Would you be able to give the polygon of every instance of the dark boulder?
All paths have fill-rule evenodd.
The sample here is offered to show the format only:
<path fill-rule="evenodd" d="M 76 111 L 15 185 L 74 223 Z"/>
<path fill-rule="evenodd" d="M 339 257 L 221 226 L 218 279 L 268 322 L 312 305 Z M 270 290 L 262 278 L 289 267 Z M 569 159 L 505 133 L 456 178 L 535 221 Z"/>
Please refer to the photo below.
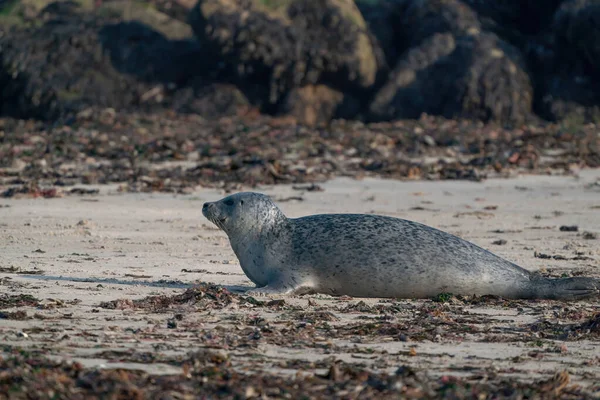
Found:
<path fill-rule="evenodd" d="M 457 36 L 469 34 L 477 34 L 482 28 L 477 14 L 469 7 L 459 0 L 405 0 L 398 3 L 394 12 L 396 35 L 395 43 L 403 50 L 416 46 L 436 33 L 451 33 Z"/>
<path fill-rule="evenodd" d="M 173 97 L 173 108 L 178 112 L 189 114 L 197 114 L 208 120 L 239 115 L 249 111 L 252 106 L 249 99 L 239 88 L 232 84 L 220 83 L 208 83 L 204 84 L 200 84 L 180 89 Z"/>
<path fill-rule="evenodd" d="M 562 73 L 563 74 L 546 75 L 539 87 L 540 95 L 538 99 L 536 99 L 535 110 L 542 118 L 555 122 L 560 121 L 568 121 L 574 124 L 583 124 L 589 122 L 598 123 L 600 120 L 600 84 L 596 81 L 585 75 L 574 75 Z"/>
<path fill-rule="evenodd" d="M 456 117 L 498 122 L 506 124 L 518 124 L 524 122 L 529 115 L 532 107 L 533 91 L 522 57 L 517 49 L 490 33 L 456 36 L 449 33 L 435 35 L 408 51 L 400 60 L 387 82 L 375 96 L 370 107 L 370 116 L 372 120 L 384 120 L 402 118 L 418 118 L 421 113 L 443 116 L 449 118 Z"/>
<path fill-rule="evenodd" d="M 150 82 L 172 83 L 182 87 L 198 76 L 206 76 L 211 75 L 216 78 L 221 74 L 226 74 L 219 66 L 214 57 L 203 49 L 197 41 L 190 39 L 170 40 L 161 33 L 138 21 L 111 23 L 101 27 L 98 33 L 102 48 L 109 54 L 112 65 L 120 72 L 134 76 L 143 81 Z"/>
<path fill-rule="evenodd" d="M 553 121 L 566 121 L 582 123 L 600 121 L 600 0 L 572 0 L 564 2 L 556 12 L 552 26 L 546 34 L 546 43 L 540 43 L 530 56 L 530 61 L 535 72 L 536 95 L 535 110 L 541 117 Z"/>
<path fill-rule="evenodd" d="M 180 27 L 181 22 L 172 21 L 162 24 L 159 30 L 138 21 L 123 22 L 118 10 L 111 8 L 112 13 L 88 13 L 76 8 L 71 2 L 50 4 L 41 11 L 43 23 L 38 27 L 13 27 L 7 30 L 0 39 L 0 113 L 20 118 L 31 118 L 53 120 L 71 115 L 89 107 L 125 109 L 147 109 L 172 107 L 173 93 L 179 88 L 194 83 L 199 75 L 207 79 L 220 76 L 221 72 L 217 59 L 203 50 L 193 37 L 174 39 L 185 33 L 186 28 Z M 139 18 L 143 20 L 161 22 L 164 18 L 150 10 L 148 16 Z"/>
<path fill-rule="evenodd" d="M 134 103 L 149 88 L 138 84 L 135 80 L 120 73 L 112 66 L 109 57 L 105 55 L 98 37 L 98 32 L 101 28 L 97 21 L 74 18 L 69 20 L 52 20 L 38 28 L 13 29 L 0 39 L 0 113 L 20 118 L 55 119 L 66 113 L 83 109 L 92 105 L 103 107 L 122 107 Z"/>
<path fill-rule="evenodd" d="M 556 13 L 554 20 L 553 32 L 555 36 L 555 46 L 557 54 L 572 64 L 581 64 L 574 67 L 582 67 L 585 72 L 591 75 L 600 75 L 600 0 L 570 0 L 563 3 Z"/>
<path fill-rule="evenodd" d="M 326 83 L 337 89 L 348 92 L 365 90 L 374 84 L 379 71 L 385 63 L 383 54 L 369 33 L 364 20 L 354 2 L 339 0 L 300 0 L 281 2 L 270 2 L 246 0 L 200 0 L 190 14 L 190 22 L 199 41 L 217 51 L 224 62 L 234 67 L 238 78 L 263 84 L 269 88 L 268 102 L 275 105 L 290 89 L 311 84 Z"/>
<path fill-rule="evenodd" d="M 420 45 L 409 50 L 399 61 L 396 67 L 391 73 L 388 81 L 376 94 L 370 106 L 371 117 L 375 120 L 386 120 L 396 118 L 418 118 L 420 114 L 440 107 L 434 104 L 434 99 L 431 98 L 430 86 L 427 80 L 428 69 L 455 50 L 456 44 L 454 36 L 448 33 L 444 34 L 437 33 Z"/>
<path fill-rule="evenodd" d="M 356 117 L 360 109 L 360 103 L 352 96 L 323 85 L 310 85 L 292 89 L 287 95 L 282 103 L 279 112 L 283 115 L 293 116 L 297 122 L 311 127 L 326 125 L 333 119 L 352 119 Z"/>
<path fill-rule="evenodd" d="M 478 13 L 483 29 L 494 32 L 503 39 L 508 41 L 520 47 L 525 46 L 530 38 L 545 31 L 551 26 L 554 14 L 560 4 L 564 0 L 547 0 L 543 1 L 535 0 L 507 0 L 497 1 L 463 0 L 465 4 L 469 5 L 472 9 Z"/>
<path fill-rule="evenodd" d="M 357 5 L 366 22 L 369 31 L 377 42 L 377 47 L 383 51 L 387 65 L 394 65 L 397 59 L 400 54 L 400 50 L 395 41 L 395 13 L 398 2 L 403 0 L 381 0 L 379 1 L 356 1 Z"/>

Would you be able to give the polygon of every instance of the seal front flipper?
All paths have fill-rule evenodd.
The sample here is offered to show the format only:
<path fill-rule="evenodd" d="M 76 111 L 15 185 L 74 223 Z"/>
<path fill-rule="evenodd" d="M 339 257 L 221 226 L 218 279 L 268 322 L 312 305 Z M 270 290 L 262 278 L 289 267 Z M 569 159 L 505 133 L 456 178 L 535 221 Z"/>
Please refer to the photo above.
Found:
<path fill-rule="evenodd" d="M 283 295 L 294 295 L 312 293 L 315 291 L 311 288 L 304 285 L 291 285 L 290 282 L 286 282 L 283 280 L 278 280 L 269 283 L 263 287 L 259 287 L 252 289 L 248 290 L 243 294 L 253 296 Z"/>
<path fill-rule="evenodd" d="M 244 294 L 251 296 L 258 296 L 279 295 L 289 295 L 294 289 L 290 287 L 275 285 L 271 285 L 269 284 L 263 287 L 252 289 L 247 290 Z"/>

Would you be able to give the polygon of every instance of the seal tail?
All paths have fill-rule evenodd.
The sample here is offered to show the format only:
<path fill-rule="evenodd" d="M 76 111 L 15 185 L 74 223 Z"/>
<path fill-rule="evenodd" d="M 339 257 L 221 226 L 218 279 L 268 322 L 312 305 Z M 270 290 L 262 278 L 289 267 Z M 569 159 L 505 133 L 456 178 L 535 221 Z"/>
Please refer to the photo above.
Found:
<path fill-rule="evenodd" d="M 547 278 L 539 278 L 531 281 L 533 288 L 533 298 L 544 299 L 567 300 L 576 300 L 596 297 L 600 297 L 600 279 L 585 277 L 572 277 L 570 278 L 559 278 L 555 279 Z"/>

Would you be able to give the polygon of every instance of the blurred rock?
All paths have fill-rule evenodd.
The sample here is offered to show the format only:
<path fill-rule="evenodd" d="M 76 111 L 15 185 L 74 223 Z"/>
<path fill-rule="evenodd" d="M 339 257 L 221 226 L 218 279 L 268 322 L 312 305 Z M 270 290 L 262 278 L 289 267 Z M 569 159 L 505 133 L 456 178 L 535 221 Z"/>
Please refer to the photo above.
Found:
<path fill-rule="evenodd" d="M 328 124 L 332 119 L 336 118 L 353 119 L 360 110 L 360 105 L 358 101 L 349 95 L 345 95 L 341 92 L 323 85 L 311 85 L 294 89 L 286 96 L 279 113 L 293 116 L 298 122 L 311 127 Z"/>
<path fill-rule="evenodd" d="M 431 93 L 427 92 L 429 85 L 422 75 L 427 74 L 426 70 L 442 58 L 452 53 L 456 47 L 456 42 L 452 34 L 435 34 L 419 46 L 412 48 L 401 58 L 396 67 L 392 72 L 388 81 L 376 94 L 370 106 L 371 118 L 375 120 L 384 120 L 392 118 L 418 118 L 420 114 L 429 109 L 433 110 L 432 104 Z"/>
<path fill-rule="evenodd" d="M 235 68 L 238 78 L 249 80 L 266 85 L 269 89 L 268 103 L 275 104 L 291 89 L 309 84 L 325 83 L 345 92 L 364 90 L 374 84 L 379 70 L 385 63 L 383 54 L 369 33 L 364 20 L 354 2 L 341 0 L 267 2 L 246 0 L 200 0 L 190 14 L 190 22 L 200 42 L 209 45 L 218 52 L 224 61 Z"/>
<path fill-rule="evenodd" d="M 570 130 L 580 130 L 584 123 L 600 121 L 600 1 L 584 0 L 569 0 L 563 2 L 555 14 L 553 24 L 546 33 L 547 39 L 530 57 L 536 83 L 536 103 L 535 110 L 541 117 L 551 121 L 564 121 Z"/>
<path fill-rule="evenodd" d="M 34 26 L 42 20 L 45 20 L 49 15 L 64 14 L 62 15 L 73 14 L 86 10 L 87 11 L 92 10 L 93 0 L 2 0 L 0 3 L 0 26 L 4 28 L 11 27 L 21 27 Z"/>
<path fill-rule="evenodd" d="M 374 120 L 381 120 L 401 118 L 418 118 L 421 113 L 444 116 L 448 118 L 456 117 L 478 119 L 484 121 L 495 121 L 506 124 L 520 124 L 528 117 L 532 106 L 533 90 L 522 59 L 517 49 L 490 33 L 458 36 L 448 33 L 435 35 L 407 52 L 401 59 L 391 75 L 390 79 L 375 96 L 370 107 L 370 117 Z"/>
<path fill-rule="evenodd" d="M 168 39 L 173 40 L 190 39 L 193 35 L 193 31 L 189 25 L 158 10 L 152 2 L 135 0 L 122 1 L 108 0 L 104 0 L 96 10 L 97 15 L 114 18 L 120 18 L 122 22 L 129 22 L 136 21 L 139 23 L 150 27 L 161 34 Z"/>
<path fill-rule="evenodd" d="M 0 0 L 0 115 L 56 121 L 89 120 L 102 109 L 151 112 L 167 109 L 212 119 L 249 112 L 289 116 L 309 126 L 327 124 L 337 118 L 383 120 L 420 117 L 422 113 L 518 125 L 528 119 L 532 111 L 545 119 L 577 125 L 600 120 L 600 0 L 508 0 L 496 3 L 477 0 L 287 0 L 283 1 L 247 0 Z"/>
<path fill-rule="evenodd" d="M 378 1 L 357 1 L 356 3 L 365 21 L 370 32 L 374 37 L 377 42 L 376 48 L 380 48 L 383 52 L 387 65 L 394 65 L 401 51 L 395 42 L 395 11 L 398 4 L 401 0 L 380 0 Z M 387 70 L 382 72 L 388 72 Z"/>
<path fill-rule="evenodd" d="M 571 125 L 581 125 L 578 127 L 572 126 L 570 127 L 580 129 L 584 123 L 592 122 L 596 123 L 600 121 L 600 83 L 589 76 L 563 73 L 558 73 L 553 75 L 544 75 L 539 85 L 540 97 L 536 105 L 536 112 L 543 118 L 550 121 L 564 121 Z"/>
<path fill-rule="evenodd" d="M 177 29 L 181 22 L 165 22 L 165 16 L 158 18 L 157 11 L 149 8 L 147 22 L 154 19 L 157 29 L 138 21 L 123 22 L 121 13 L 128 12 L 108 3 L 105 11 L 97 14 L 86 12 L 70 2 L 57 2 L 49 5 L 41 11 L 45 22 L 38 27 L 13 27 L 0 38 L 1 53 L 0 68 L 0 114 L 21 118 L 34 118 L 46 120 L 56 120 L 89 108 L 138 108 L 150 110 L 156 107 L 170 107 L 170 94 L 171 89 L 189 84 L 198 76 L 218 76 L 220 71 L 216 60 L 208 55 L 193 38 L 183 39 L 169 39 L 161 30 L 175 37 L 186 32 L 191 35 L 190 27 Z M 139 6 L 135 6 L 137 15 L 142 15 Z"/>
<path fill-rule="evenodd" d="M 547 0 L 543 1 L 535 0 L 509 0 L 497 1 L 463 0 L 464 3 L 471 7 L 474 11 L 478 13 L 482 28 L 495 33 L 504 40 L 508 41 L 515 45 L 520 46 L 525 46 L 529 36 L 536 35 L 544 31 L 551 25 L 555 11 L 563 0 Z"/>
<path fill-rule="evenodd" d="M 556 13 L 554 19 L 553 31 L 556 38 L 556 51 L 564 57 L 571 57 L 570 63 L 581 63 L 586 73 L 595 74 L 600 73 L 600 1 L 596 0 L 567 0 L 561 6 Z"/>
<path fill-rule="evenodd" d="M 121 107 L 135 102 L 135 98 L 144 91 L 133 78 L 122 75 L 112 66 L 108 57 L 104 55 L 98 36 L 99 25 L 96 20 L 63 17 L 59 20 L 51 20 L 38 28 L 13 29 L 10 33 L 0 38 L 2 53 L 0 68 L 0 110 L 2 114 L 22 118 L 57 119 L 66 112 L 81 110 L 91 105 Z"/>
<path fill-rule="evenodd" d="M 135 76 L 143 81 L 152 82 L 173 83 L 179 86 L 186 84 L 197 76 L 218 75 L 218 66 L 201 47 L 197 41 L 191 39 L 171 40 L 158 31 L 147 25 L 138 21 L 110 23 L 101 27 L 98 34 L 103 50 L 109 54 L 112 65 L 119 71 L 126 74 Z"/>
<path fill-rule="evenodd" d="M 183 89 L 174 96 L 174 109 L 179 112 L 186 113 L 195 113 L 207 119 L 216 119 L 227 116 L 233 116 L 238 115 L 249 109 L 251 105 L 248 99 L 241 90 L 234 85 L 230 84 L 224 84 L 214 83 L 195 88 L 191 87 Z"/>
<path fill-rule="evenodd" d="M 469 7 L 459 0 L 404 0 L 397 5 L 395 13 L 396 44 L 404 50 L 419 44 L 436 33 L 451 33 L 458 36 L 468 34 L 477 34 L 482 28 L 477 14 Z"/>

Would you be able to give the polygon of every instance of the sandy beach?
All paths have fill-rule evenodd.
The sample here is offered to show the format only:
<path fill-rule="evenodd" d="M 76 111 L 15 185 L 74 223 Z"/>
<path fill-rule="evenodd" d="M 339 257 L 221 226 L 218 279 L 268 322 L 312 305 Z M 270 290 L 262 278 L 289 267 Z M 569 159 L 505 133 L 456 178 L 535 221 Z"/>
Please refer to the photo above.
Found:
<path fill-rule="evenodd" d="M 506 378 L 526 381 L 551 378 L 555 373 L 566 370 L 573 384 L 580 385 L 590 393 L 600 394 L 600 330 L 591 321 L 600 308 L 600 299 L 576 302 L 451 299 L 447 301 L 340 298 L 318 295 L 265 299 L 259 304 L 243 301 L 242 290 L 253 286 L 241 270 L 225 235 L 201 215 L 201 204 L 224 197 L 223 191 L 199 189 L 187 195 L 122 193 L 114 186 L 100 186 L 100 195 L 43 199 L 0 199 L 0 280 L 4 318 L 0 320 L 0 338 L 5 353 L 15 348 L 34 350 L 54 358 L 77 361 L 86 367 L 142 369 L 152 374 L 182 374 L 182 367 L 170 361 L 205 348 L 225 354 L 238 371 L 269 371 L 279 374 L 324 372 L 324 360 L 340 360 L 378 370 L 393 371 L 403 364 L 433 376 L 449 375 L 478 380 Z M 405 182 L 375 179 L 356 180 L 339 178 L 320 185 L 322 192 L 284 185 L 254 188 L 272 196 L 289 217 L 335 212 L 377 213 L 418 221 L 458 235 L 528 269 L 556 276 L 600 276 L 600 170 L 583 170 L 576 176 L 524 176 L 480 182 L 454 181 L 423 181 Z M 234 301 L 222 304 L 207 297 L 199 302 L 175 301 L 160 307 L 133 302 L 151 295 L 172 298 L 203 282 L 221 285 L 234 293 Z"/>

